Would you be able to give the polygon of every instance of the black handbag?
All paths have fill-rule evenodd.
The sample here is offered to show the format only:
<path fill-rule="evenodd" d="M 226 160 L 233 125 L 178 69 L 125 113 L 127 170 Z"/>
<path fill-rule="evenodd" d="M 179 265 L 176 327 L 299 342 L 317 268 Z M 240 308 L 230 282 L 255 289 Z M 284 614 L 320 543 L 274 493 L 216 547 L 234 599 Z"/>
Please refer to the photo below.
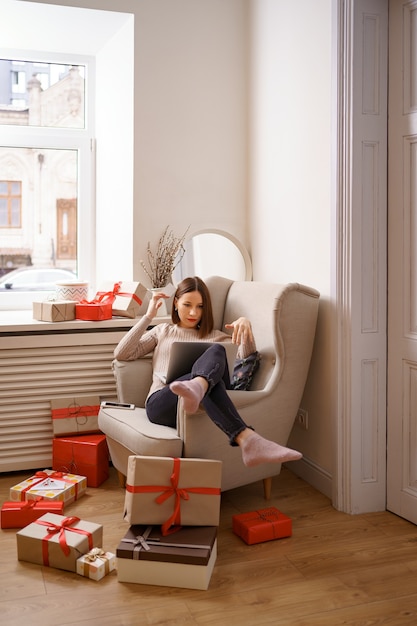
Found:
<path fill-rule="evenodd" d="M 236 359 L 231 383 L 231 388 L 234 390 L 249 390 L 251 384 L 254 376 L 259 367 L 261 355 L 257 351 L 242 359 Z"/>

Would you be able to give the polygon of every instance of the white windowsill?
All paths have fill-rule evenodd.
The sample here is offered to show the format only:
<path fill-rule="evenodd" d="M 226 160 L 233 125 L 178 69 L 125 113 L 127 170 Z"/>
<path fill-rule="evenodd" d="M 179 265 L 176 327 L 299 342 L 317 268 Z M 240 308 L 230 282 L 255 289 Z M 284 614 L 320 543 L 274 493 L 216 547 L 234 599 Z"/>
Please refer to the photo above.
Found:
<path fill-rule="evenodd" d="M 115 317 L 109 320 L 97 321 L 93 321 L 75 320 L 59 322 L 48 322 L 35 320 L 32 316 L 32 311 L 27 310 L 11 311 L 0 311 L 0 334 L 14 332 L 12 333 L 37 332 L 56 330 L 90 330 L 120 328 L 126 328 L 127 330 L 135 324 L 139 318 Z M 158 317 L 153 320 L 153 323 L 169 322 L 170 318 L 166 317 Z"/>

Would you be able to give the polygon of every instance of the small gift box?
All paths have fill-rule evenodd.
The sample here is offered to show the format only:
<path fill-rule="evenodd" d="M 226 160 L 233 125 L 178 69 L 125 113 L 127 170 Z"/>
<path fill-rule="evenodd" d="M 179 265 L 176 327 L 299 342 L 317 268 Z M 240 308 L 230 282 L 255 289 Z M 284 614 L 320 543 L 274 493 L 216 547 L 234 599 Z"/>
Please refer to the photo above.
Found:
<path fill-rule="evenodd" d="M 239 514 L 232 516 L 232 527 L 235 534 L 242 538 L 248 545 L 269 541 L 280 538 L 290 537 L 292 534 L 292 520 L 273 506 L 268 508 L 246 513 Z"/>
<path fill-rule="evenodd" d="M 165 457 L 137 456 L 131 455 L 128 460 L 125 502 L 125 519 L 131 524 L 161 524 L 163 534 L 167 534 L 176 526 L 218 526 L 220 513 L 221 461 L 211 460 Z"/>
<path fill-rule="evenodd" d="M 147 293 L 146 287 L 139 282 L 129 281 L 122 281 L 111 285 L 105 285 L 105 291 L 101 291 L 96 295 L 107 301 L 109 298 L 112 302 L 112 309 L 113 315 L 131 318 L 139 317 L 143 302 Z"/>
<path fill-rule="evenodd" d="M 98 415 L 100 408 L 100 400 L 99 396 L 72 396 L 53 399 L 51 401 L 52 428 L 55 436 L 94 433 L 100 432 L 98 425 Z"/>
<path fill-rule="evenodd" d="M 48 513 L 16 533 L 18 560 L 75 572 L 77 559 L 94 548 L 102 546 L 103 527 L 95 523 L 84 521 L 74 516 L 69 517 Z"/>
<path fill-rule="evenodd" d="M 90 321 L 100 321 L 107 320 L 112 318 L 112 302 L 90 301 L 83 301 L 76 303 L 75 310 L 75 315 L 76 319 Z"/>
<path fill-rule="evenodd" d="M 97 487 L 109 478 L 109 452 L 105 434 L 93 434 L 91 435 L 78 435 L 74 437 L 64 437 L 54 438 L 52 443 L 53 447 L 53 469 L 63 472 L 71 472 L 79 474 L 86 477 L 87 481 L 87 486 Z"/>
<path fill-rule="evenodd" d="M 34 500 L 17 502 L 11 501 L 4 502 L 1 509 L 1 529 L 12 528 L 23 528 L 41 517 L 48 512 L 59 514 L 63 514 L 64 504 L 62 501 L 53 501 L 43 500 L 40 496 Z"/>
<path fill-rule="evenodd" d="M 86 477 L 69 473 L 57 472 L 47 469 L 38 472 L 31 477 L 10 488 L 10 501 L 16 501 L 33 500 L 38 498 L 39 496 L 46 500 L 53 501 L 63 501 L 65 506 L 76 500 L 85 493 L 87 486 L 87 482 Z"/>
<path fill-rule="evenodd" d="M 33 302 L 33 318 L 39 321 L 57 322 L 73 320 L 75 319 L 75 313 L 76 301 L 62 300 L 45 300 L 47 301 Z"/>
<path fill-rule="evenodd" d="M 82 576 L 98 581 L 115 569 L 116 561 L 116 555 L 110 552 L 105 552 L 100 548 L 93 548 L 91 551 L 77 559 L 76 566 L 76 573 Z"/>
<path fill-rule="evenodd" d="M 217 556 L 217 527 L 184 527 L 172 534 L 168 538 L 163 535 L 160 528 L 133 525 L 128 531 L 117 548 L 117 569 L 119 582 L 126 582 L 207 590 Z"/>

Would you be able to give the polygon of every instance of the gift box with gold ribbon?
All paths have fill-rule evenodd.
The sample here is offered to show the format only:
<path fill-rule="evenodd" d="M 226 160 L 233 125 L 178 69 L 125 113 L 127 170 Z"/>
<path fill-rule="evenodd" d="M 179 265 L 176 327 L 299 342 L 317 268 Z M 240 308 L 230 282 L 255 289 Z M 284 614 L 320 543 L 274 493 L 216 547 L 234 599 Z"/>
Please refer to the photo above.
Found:
<path fill-rule="evenodd" d="M 132 525 L 116 549 L 118 582 L 126 582 L 207 590 L 217 556 L 217 526 L 201 526 L 183 527 L 168 537 L 163 535 L 160 527 Z"/>
<path fill-rule="evenodd" d="M 41 517 L 48 512 L 59 514 L 63 514 L 64 504 L 62 501 L 52 501 L 44 500 L 40 496 L 33 500 L 16 502 L 14 501 L 7 501 L 2 504 L 1 513 L 1 529 L 12 528 L 23 528 Z"/>
<path fill-rule="evenodd" d="M 73 437 L 57 437 L 52 440 L 53 452 L 53 461 L 52 466 L 54 470 L 76 473 L 85 476 L 87 480 L 87 486 L 94 487 L 100 486 L 109 476 L 109 454 L 106 436 L 103 434 L 90 434 L 86 435 L 77 435 Z"/>
<path fill-rule="evenodd" d="M 102 548 L 103 530 L 102 525 L 80 519 L 74 516 L 69 517 L 48 513 L 16 533 L 18 560 L 75 572 L 77 559 L 96 547 Z"/>
<path fill-rule="evenodd" d="M 87 486 L 87 482 L 86 477 L 78 475 L 46 469 L 38 472 L 31 477 L 10 488 L 10 492 L 9 496 L 11 501 L 17 501 L 32 500 L 36 499 L 40 496 L 45 500 L 60 501 L 64 502 L 64 506 L 71 503 L 79 498 L 85 493 Z"/>
<path fill-rule="evenodd" d="M 213 460 L 132 455 L 128 461 L 125 503 L 125 520 L 132 524 L 162 525 L 162 534 L 167 534 L 179 526 L 218 526 L 220 513 L 221 461 Z"/>
<path fill-rule="evenodd" d="M 91 551 L 77 559 L 76 566 L 76 573 L 82 576 L 98 581 L 115 569 L 116 563 L 116 557 L 114 553 L 104 551 L 100 548 L 93 548 Z"/>
<path fill-rule="evenodd" d="M 51 399 L 51 411 L 53 432 L 55 436 L 68 436 L 77 434 L 96 433 L 100 432 L 98 425 L 98 415 L 100 408 L 100 400 L 99 396 L 92 395 L 90 396 L 70 396 Z"/>
<path fill-rule="evenodd" d="M 260 543 L 286 537 L 292 536 L 292 520 L 274 507 L 269 508 L 261 509 L 256 511 L 238 514 L 232 516 L 232 528 L 235 534 L 244 540 L 249 545 Z"/>

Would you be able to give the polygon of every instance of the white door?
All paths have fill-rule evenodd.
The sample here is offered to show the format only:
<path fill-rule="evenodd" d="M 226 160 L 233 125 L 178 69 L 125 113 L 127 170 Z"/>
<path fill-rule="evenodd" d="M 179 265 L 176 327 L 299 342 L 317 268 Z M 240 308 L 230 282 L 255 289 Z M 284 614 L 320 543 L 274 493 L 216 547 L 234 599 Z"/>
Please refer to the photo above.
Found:
<path fill-rule="evenodd" d="M 417 2 L 404 2 L 400 0 L 390 0 L 389 11 L 389 116 L 388 139 L 388 415 L 387 427 L 387 509 L 417 524 Z"/>

